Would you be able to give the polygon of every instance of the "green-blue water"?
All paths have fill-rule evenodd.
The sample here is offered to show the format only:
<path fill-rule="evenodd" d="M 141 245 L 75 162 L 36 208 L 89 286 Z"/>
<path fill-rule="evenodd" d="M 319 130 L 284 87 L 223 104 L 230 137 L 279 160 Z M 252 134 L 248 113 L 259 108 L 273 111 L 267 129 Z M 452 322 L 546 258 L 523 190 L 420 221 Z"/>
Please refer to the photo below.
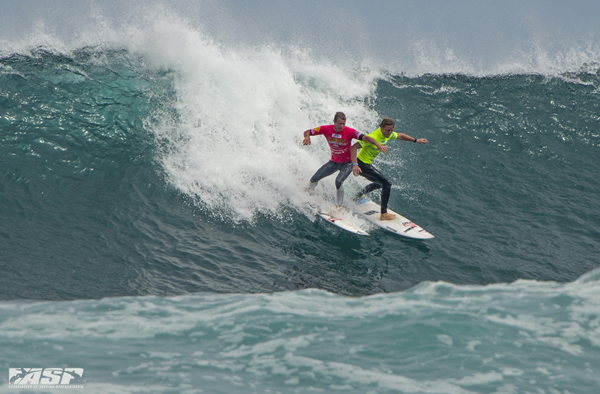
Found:
<path fill-rule="evenodd" d="M 8 390 L 8 368 L 84 367 L 83 392 L 266 392 L 549 393 L 590 393 L 600 389 L 596 371 L 600 361 L 598 252 L 600 248 L 600 131 L 600 71 L 596 63 L 553 74 L 522 73 L 476 76 L 465 73 L 408 75 L 367 69 L 349 70 L 315 62 L 303 63 L 293 56 L 269 48 L 231 53 L 206 42 L 178 61 L 156 53 L 93 45 L 68 52 L 41 47 L 25 54 L 7 53 L 0 58 L 0 326 L 0 390 Z M 297 179 L 307 179 L 329 156 L 326 142 L 315 138 L 311 147 L 302 147 L 302 131 L 329 122 L 337 109 L 347 112 L 348 125 L 370 133 L 383 117 L 395 118 L 398 132 L 429 139 L 429 145 L 393 141 L 375 164 L 394 184 L 389 205 L 436 236 L 427 242 L 406 240 L 371 227 L 371 237 L 356 237 L 315 218 L 306 207 L 308 199 Z M 333 177 L 321 181 L 317 195 L 333 202 Z M 367 183 L 361 178 L 347 180 L 345 189 L 350 195 Z"/>

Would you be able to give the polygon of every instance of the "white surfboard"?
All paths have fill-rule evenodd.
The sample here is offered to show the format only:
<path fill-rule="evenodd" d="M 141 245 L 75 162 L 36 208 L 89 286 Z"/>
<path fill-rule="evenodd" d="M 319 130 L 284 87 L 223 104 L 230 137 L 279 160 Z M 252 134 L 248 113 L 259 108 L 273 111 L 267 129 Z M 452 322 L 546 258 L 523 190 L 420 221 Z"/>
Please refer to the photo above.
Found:
<path fill-rule="evenodd" d="M 434 238 L 434 236 L 407 218 L 393 211 L 388 208 L 388 213 L 395 214 L 396 218 L 393 220 L 380 220 L 380 206 L 368 198 L 363 198 L 355 201 L 355 211 L 361 214 L 362 217 L 382 228 L 395 234 L 415 239 L 429 239 Z"/>
<path fill-rule="evenodd" d="M 316 208 L 316 214 L 330 223 L 342 229 L 358 235 L 364 235 L 368 236 L 369 234 L 365 231 L 359 227 L 347 221 L 340 217 L 334 217 L 329 213 L 328 213 L 323 210 Z"/>

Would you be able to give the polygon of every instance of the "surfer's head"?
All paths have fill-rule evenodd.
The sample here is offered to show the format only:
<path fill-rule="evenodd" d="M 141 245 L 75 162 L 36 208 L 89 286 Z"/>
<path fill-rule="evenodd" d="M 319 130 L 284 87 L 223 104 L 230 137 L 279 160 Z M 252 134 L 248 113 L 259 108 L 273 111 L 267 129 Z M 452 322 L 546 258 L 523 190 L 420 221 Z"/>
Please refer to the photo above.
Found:
<path fill-rule="evenodd" d="M 383 134 L 386 138 L 388 138 L 394 130 L 395 123 L 393 119 L 389 118 L 384 118 L 380 124 L 380 128 Z"/>
<path fill-rule="evenodd" d="M 341 132 L 344 129 L 346 121 L 346 117 L 344 113 L 340 112 L 337 112 L 334 117 L 334 128 L 335 128 L 337 132 Z"/>

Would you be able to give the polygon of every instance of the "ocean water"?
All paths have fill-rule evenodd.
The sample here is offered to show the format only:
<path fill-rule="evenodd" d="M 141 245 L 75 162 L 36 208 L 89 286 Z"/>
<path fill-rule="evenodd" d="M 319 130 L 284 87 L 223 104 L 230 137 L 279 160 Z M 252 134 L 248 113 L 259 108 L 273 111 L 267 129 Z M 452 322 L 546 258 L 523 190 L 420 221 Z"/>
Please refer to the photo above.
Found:
<path fill-rule="evenodd" d="M 600 200 L 600 50 L 584 22 L 557 41 L 547 11 L 521 5 L 520 29 L 506 33 L 517 20 L 499 12 L 505 23 L 458 28 L 453 21 L 426 36 L 415 26 L 427 9 L 414 1 L 403 4 L 415 14 L 388 35 L 403 40 L 382 64 L 378 29 L 344 29 L 325 40 L 299 30 L 302 20 L 317 28 L 335 4 L 314 10 L 295 3 L 161 2 L 141 17 L 136 3 L 123 3 L 109 13 L 110 2 L 64 3 L 32 15 L 16 5 L 7 6 L 0 38 L 0 392 L 55 392 L 64 388 L 11 385 L 9 370 L 16 368 L 82 368 L 84 372 L 70 392 L 127 393 L 279 393 L 336 392 L 363 393 L 592 393 L 600 391 Z M 305 182 L 330 156 L 325 139 L 313 138 L 312 146 L 302 146 L 303 130 L 331 122 L 334 112 L 345 111 L 349 126 L 370 133 L 385 116 L 397 120 L 396 131 L 430 140 L 428 145 L 392 141 L 375 165 L 394 182 L 389 206 L 436 235 L 429 241 L 413 241 L 370 227 L 353 215 L 347 219 L 368 228 L 371 237 L 355 237 L 314 216 L 307 203 L 334 204 L 334 178 L 323 179 L 312 198 L 304 192 Z M 470 51 L 458 44 L 469 29 L 483 29 Z M 349 196 L 368 182 L 351 176 L 344 185 Z M 493 34 L 496 52 L 491 57 L 478 41 Z M 277 14 L 297 12 L 284 35 Z M 356 3 L 337 16 L 355 19 L 364 5 Z M 566 17 L 587 15 L 583 4 Z M 215 22 L 215 15 L 232 26 L 229 30 Z"/>

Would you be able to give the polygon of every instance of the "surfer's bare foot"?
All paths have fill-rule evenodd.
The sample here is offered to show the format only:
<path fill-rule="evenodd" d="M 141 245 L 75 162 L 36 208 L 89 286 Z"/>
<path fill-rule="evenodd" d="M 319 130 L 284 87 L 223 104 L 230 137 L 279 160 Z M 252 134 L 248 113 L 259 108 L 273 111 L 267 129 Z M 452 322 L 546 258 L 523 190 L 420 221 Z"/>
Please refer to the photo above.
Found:
<path fill-rule="evenodd" d="M 389 213 L 385 212 L 387 213 L 381 213 L 380 218 L 380 220 L 394 220 L 396 217 L 396 215 Z"/>

